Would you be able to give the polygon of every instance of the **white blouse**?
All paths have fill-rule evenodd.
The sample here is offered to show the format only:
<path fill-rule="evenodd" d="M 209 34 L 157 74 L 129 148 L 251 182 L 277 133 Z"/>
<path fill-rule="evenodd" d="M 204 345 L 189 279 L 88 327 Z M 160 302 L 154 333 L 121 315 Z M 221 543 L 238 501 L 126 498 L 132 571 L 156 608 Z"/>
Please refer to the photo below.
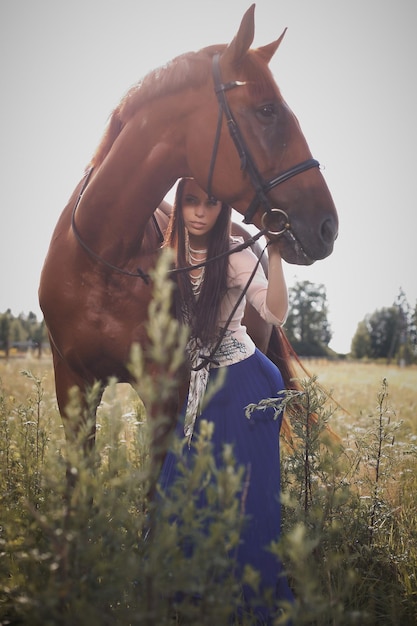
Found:
<path fill-rule="evenodd" d="M 266 304 L 268 282 L 260 262 L 245 294 L 229 322 L 229 318 L 242 293 L 245 289 L 258 261 L 257 256 L 248 248 L 229 255 L 228 280 L 228 290 L 224 297 L 220 308 L 219 323 L 219 334 L 227 326 L 220 345 L 212 358 L 218 363 L 206 362 L 203 356 L 212 354 L 209 346 L 204 350 L 199 349 L 191 339 L 188 345 L 188 351 L 192 367 L 191 372 L 184 427 L 184 432 L 190 444 L 194 428 L 196 418 L 200 414 L 203 400 L 208 381 L 209 371 L 211 367 L 223 367 L 237 363 L 251 356 L 255 351 L 255 345 L 242 322 L 247 300 L 265 321 L 274 325 L 282 325 L 285 321 L 277 318 L 270 312 Z M 232 238 L 231 245 L 236 246 L 244 240 L 237 238 Z"/>
<path fill-rule="evenodd" d="M 255 345 L 242 322 L 247 301 L 251 304 L 264 320 L 272 325 L 281 326 L 286 320 L 280 320 L 271 313 L 266 304 L 268 282 L 260 263 L 255 274 L 245 294 L 227 327 L 226 333 L 214 358 L 219 362 L 220 366 L 224 366 L 239 362 L 252 355 L 255 350 Z M 258 259 L 251 249 L 247 248 L 230 255 L 229 260 L 228 291 L 223 300 L 220 311 L 219 322 L 220 329 L 224 328 L 231 313 L 242 292 L 245 288 Z M 234 237 L 233 243 L 239 243 Z"/>

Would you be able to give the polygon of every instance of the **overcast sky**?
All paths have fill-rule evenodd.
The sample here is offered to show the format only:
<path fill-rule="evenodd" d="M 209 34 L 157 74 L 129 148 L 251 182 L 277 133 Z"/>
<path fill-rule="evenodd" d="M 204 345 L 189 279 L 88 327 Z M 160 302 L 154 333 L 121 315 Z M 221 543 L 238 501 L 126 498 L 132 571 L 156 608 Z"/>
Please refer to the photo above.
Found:
<path fill-rule="evenodd" d="M 272 72 L 288 103 L 298 117 L 315 158 L 319 159 L 339 212 L 340 234 L 331 257 L 306 268 L 285 264 L 285 271 L 289 286 L 302 279 L 325 285 L 333 337 L 330 347 L 347 353 L 357 325 L 367 314 L 393 303 L 402 287 L 412 307 L 417 301 L 416 200 L 417 92 L 415 86 L 417 54 L 417 13 L 415 0 L 257 0 L 255 14 L 255 46 L 270 43 L 288 26 L 284 41 L 271 63 Z M 41 319 L 37 296 L 40 271 L 55 224 L 99 140 L 112 109 L 133 83 L 179 54 L 216 43 L 228 43 L 235 34 L 250 0 L 154 0 L 146 4 L 133 0 L 0 0 L 1 128 L 0 208 L 1 216 L 0 260 L 0 313 L 11 307 L 13 314 L 34 312 Z"/>

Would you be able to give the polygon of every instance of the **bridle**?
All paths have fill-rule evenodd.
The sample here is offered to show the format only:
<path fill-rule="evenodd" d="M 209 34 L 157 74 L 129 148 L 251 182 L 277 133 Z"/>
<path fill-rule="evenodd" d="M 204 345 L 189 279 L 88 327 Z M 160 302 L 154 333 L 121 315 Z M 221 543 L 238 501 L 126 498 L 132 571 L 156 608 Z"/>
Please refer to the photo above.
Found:
<path fill-rule="evenodd" d="M 227 91 L 245 85 L 242 81 L 231 81 L 227 83 L 222 83 L 219 63 L 220 53 L 216 53 L 213 57 L 212 68 L 214 87 L 219 105 L 217 126 L 209 170 L 207 188 L 208 197 L 215 202 L 212 192 L 213 175 L 219 146 L 223 116 L 225 116 L 230 135 L 240 157 L 241 169 L 247 171 L 255 191 L 255 195 L 250 204 L 244 216 L 243 223 L 250 224 L 260 205 L 265 209 L 262 219 L 262 229 L 256 234 L 243 243 L 220 255 L 203 262 L 197 266 L 171 269 L 170 274 L 189 271 L 210 263 L 225 255 L 237 252 L 254 244 L 261 236 L 266 235 L 276 238 L 291 230 L 291 226 L 288 215 L 283 209 L 272 207 L 266 194 L 276 186 L 303 172 L 315 167 L 319 167 L 319 162 L 314 159 L 309 159 L 296 165 L 267 181 L 263 179 L 257 168 L 229 106 L 226 96 Z M 92 174 L 93 167 L 86 172 L 81 189 L 73 208 L 71 220 L 72 229 L 79 244 L 90 256 L 112 270 L 128 276 L 142 278 L 147 285 L 151 277 L 138 267 L 135 273 L 116 266 L 106 260 L 91 249 L 83 239 L 77 227 L 75 220 L 76 211 Z M 272 226 L 275 219 L 276 229 Z"/>
<path fill-rule="evenodd" d="M 265 181 L 260 174 L 241 133 L 240 129 L 233 116 L 226 97 L 226 92 L 237 87 L 244 86 L 246 82 L 236 81 L 231 81 L 227 83 L 222 83 L 219 61 L 221 53 L 216 53 L 213 57 L 212 68 L 215 91 L 219 105 L 218 119 L 216 132 L 209 170 L 207 189 L 208 196 L 213 200 L 212 187 L 213 176 L 220 139 L 223 116 L 224 115 L 230 134 L 239 155 L 241 164 L 241 170 L 247 171 L 255 191 L 255 195 L 244 216 L 243 222 L 247 224 L 251 223 L 255 214 L 261 205 L 265 210 L 262 220 L 263 227 L 267 227 L 268 219 L 276 217 L 284 220 L 283 228 L 268 231 L 270 235 L 277 237 L 290 229 L 290 225 L 287 213 L 281 209 L 272 207 L 266 194 L 280 184 L 303 172 L 320 165 L 316 159 L 308 159 L 282 172 L 274 178 Z"/>

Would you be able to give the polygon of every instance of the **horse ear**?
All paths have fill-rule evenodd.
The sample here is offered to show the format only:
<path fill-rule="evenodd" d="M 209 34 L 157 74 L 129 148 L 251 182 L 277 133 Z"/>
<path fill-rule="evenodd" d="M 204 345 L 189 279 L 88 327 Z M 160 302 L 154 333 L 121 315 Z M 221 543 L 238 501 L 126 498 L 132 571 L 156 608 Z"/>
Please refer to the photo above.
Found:
<path fill-rule="evenodd" d="M 264 46 L 257 49 L 257 51 L 266 63 L 268 64 L 273 56 L 280 45 L 282 41 L 287 30 L 286 27 L 283 32 L 279 38 L 275 41 L 269 44 Z"/>
<path fill-rule="evenodd" d="M 238 65 L 246 54 L 252 44 L 254 37 L 254 16 L 255 4 L 252 4 L 248 10 L 245 13 L 242 19 L 239 29 L 237 33 L 231 42 L 227 47 L 224 53 L 224 58 L 232 65 Z"/>

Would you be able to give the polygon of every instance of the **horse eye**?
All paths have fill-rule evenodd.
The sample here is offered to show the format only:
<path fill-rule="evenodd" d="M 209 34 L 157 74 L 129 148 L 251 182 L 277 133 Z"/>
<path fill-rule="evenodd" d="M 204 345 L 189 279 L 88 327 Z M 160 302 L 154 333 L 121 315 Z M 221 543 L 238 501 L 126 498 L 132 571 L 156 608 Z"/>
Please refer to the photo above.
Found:
<path fill-rule="evenodd" d="M 258 113 L 262 116 L 266 118 L 269 118 L 276 115 L 277 113 L 277 108 L 275 104 L 273 103 L 267 103 L 269 104 L 265 104 L 258 108 Z"/>

